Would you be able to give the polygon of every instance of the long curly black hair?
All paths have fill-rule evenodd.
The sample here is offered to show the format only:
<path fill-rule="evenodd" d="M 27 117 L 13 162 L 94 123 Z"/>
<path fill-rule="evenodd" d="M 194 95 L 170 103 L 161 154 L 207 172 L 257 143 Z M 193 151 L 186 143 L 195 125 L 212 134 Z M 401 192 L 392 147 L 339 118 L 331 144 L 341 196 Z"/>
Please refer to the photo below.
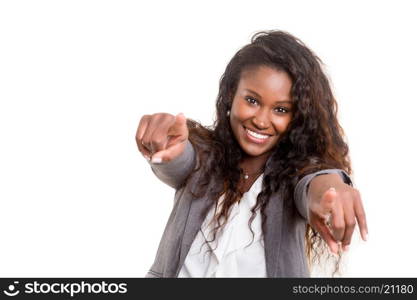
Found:
<path fill-rule="evenodd" d="M 226 222 L 230 207 L 243 196 L 237 186 L 242 174 L 239 164 L 244 154 L 233 134 L 227 111 L 231 109 L 232 103 L 242 72 L 251 68 L 263 66 L 286 72 L 292 80 L 291 94 L 293 102 L 293 117 L 287 129 L 274 148 L 265 166 L 262 189 L 259 194 L 249 222 L 249 228 L 254 218 L 256 210 L 260 209 L 262 217 L 262 232 L 266 232 L 266 218 L 264 210 L 272 193 L 280 190 L 286 204 L 292 205 L 295 184 L 302 176 L 321 169 L 334 168 L 343 169 L 350 175 L 351 170 L 348 147 L 344 140 L 344 133 L 337 119 L 337 104 L 333 95 L 329 81 L 323 70 L 321 60 L 301 41 L 287 32 L 270 30 L 258 32 L 253 35 L 249 44 L 243 47 L 233 56 L 220 80 L 219 91 L 216 102 L 216 118 L 212 126 L 205 126 L 191 119 L 186 119 L 189 130 L 189 139 L 197 151 L 199 164 L 198 169 L 203 168 L 203 173 L 198 184 L 192 191 L 195 197 L 200 197 L 206 193 L 217 207 L 220 196 L 224 194 L 221 210 L 217 215 L 214 230 L 214 240 L 218 231 Z M 307 223 L 306 232 L 306 254 L 310 262 L 322 256 L 325 251 L 324 243 L 319 234 Z M 210 180 L 219 180 L 224 183 L 215 190 L 208 190 Z M 334 269 L 338 269 L 339 258 Z M 203 211 L 202 216 L 206 215 L 209 211 Z M 185 183 L 192 177 L 192 172 Z"/>

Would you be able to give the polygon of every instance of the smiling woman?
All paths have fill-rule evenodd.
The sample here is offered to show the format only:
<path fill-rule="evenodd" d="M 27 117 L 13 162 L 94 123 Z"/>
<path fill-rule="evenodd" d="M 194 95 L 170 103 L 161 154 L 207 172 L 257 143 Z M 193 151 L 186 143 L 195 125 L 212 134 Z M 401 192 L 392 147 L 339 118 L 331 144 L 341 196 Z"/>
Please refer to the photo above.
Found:
<path fill-rule="evenodd" d="M 310 274 L 309 263 L 329 251 L 337 257 L 349 246 L 355 226 L 359 225 L 362 237 L 366 240 L 367 224 L 359 192 L 353 188 L 349 175 L 351 171 L 348 148 L 343 138 L 343 131 L 337 120 L 337 105 L 319 59 L 298 39 L 283 31 L 263 31 L 254 35 L 250 43 L 239 50 L 228 64 L 221 79 L 216 105 L 216 119 L 212 127 L 206 127 L 180 114 L 176 116 L 164 112 L 141 117 L 136 136 L 138 148 L 148 161 L 155 175 L 176 190 L 174 207 L 161 240 L 155 261 L 146 277 L 306 277 Z"/>
<path fill-rule="evenodd" d="M 248 70 L 243 73 L 233 100 L 230 116 L 230 122 L 234 135 L 246 155 L 253 156 L 258 156 L 264 153 L 271 151 L 287 128 L 292 116 L 291 110 L 292 106 L 291 97 L 291 88 L 292 82 L 286 72 L 278 71 L 268 67 L 262 66 L 255 69 Z"/>

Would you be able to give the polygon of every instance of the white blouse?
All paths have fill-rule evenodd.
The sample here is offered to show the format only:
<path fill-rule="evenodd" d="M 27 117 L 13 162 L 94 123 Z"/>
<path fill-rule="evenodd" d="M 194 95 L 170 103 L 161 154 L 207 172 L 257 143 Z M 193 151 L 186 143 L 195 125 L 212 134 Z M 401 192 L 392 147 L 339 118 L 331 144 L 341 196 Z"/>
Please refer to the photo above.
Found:
<path fill-rule="evenodd" d="M 215 227 L 215 222 L 210 222 L 214 216 L 214 206 L 210 210 L 194 240 L 179 273 L 178 277 L 267 277 L 265 259 L 264 243 L 262 234 L 260 209 L 256 210 L 256 215 L 251 225 L 254 234 L 254 238 L 249 228 L 248 222 L 252 214 L 250 210 L 256 203 L 256 199 L 262 188 L 262 184 L 263 174 L 256 179 L 248 192 L 244 193 L 239 203 L 235 203 L 230 209 L 230 213 L 228 221 L 221 230 L 218 230 L 215 241 L 213 241 L 213 233 L 210 231 Z M 225 195 L 221 195 L 219 203 L 221 204 Z M 211 241 L 208 246 L 204 241 Z M 213 252 L 209 252 L 208 249 L 213 249 Z M 217 213 L 221 210 L 219 206 Z"/>

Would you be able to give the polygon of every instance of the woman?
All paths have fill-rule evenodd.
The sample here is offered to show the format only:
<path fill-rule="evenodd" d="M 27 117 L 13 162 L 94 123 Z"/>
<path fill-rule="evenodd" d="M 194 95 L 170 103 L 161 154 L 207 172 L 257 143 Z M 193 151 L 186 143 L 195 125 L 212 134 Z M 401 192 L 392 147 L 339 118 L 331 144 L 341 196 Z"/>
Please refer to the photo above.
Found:
<path fill-rule="evenodd" d="M 327 78 L 323 72 L 318 58 L 300 41 L 291 35 L 281 31 L 263 31 L 254 35 L 250 43 L 238 51 L 230 61 L 221 79 L 216 105 L 217 117 L 212 127 L 206 127 L 180 114 L 176 116 L 165 113 L 142 116 L 136 136 L 139 151 L 147 158 L 154 173 L 164 182 L 176 189 L 174 207 L 167 224 L 153 265 L 146 277 L 309 277 L 309 260 L 323 254 L 323 240 L 332 254 L 340 256 L 341 252 L 348 249 L 356 223 L 358 223 L 362 238 L 366 240 L 367 228 L 365 216 L 359 192 L 353 188 L 349 175 L 351 171 L 347 145 L 343 139 L 343 132 L 336 117 L 337 106 Z"/>

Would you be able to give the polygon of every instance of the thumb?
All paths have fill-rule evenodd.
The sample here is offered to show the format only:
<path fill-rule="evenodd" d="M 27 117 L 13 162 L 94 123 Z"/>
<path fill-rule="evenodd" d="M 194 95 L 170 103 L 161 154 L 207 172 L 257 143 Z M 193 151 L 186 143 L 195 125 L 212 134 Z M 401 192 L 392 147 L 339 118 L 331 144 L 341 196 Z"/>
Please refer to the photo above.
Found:
<path fill-rule="evenodd" d="M 183 113 L 181 113 L 177 115 L 176 114 L 175 119 L 173 124 L 168 131 L 167 136 L 168 134 L 168 142 L 166 146 L 168 148 L 169 148 L 180 143 L 182 143 L 188 139 L 189 132 L 186 121 L 187 121 L 186 118 Z"/>
<path fill-rule="evenodd" d="M 173 122 L 173 124 L 168 131 L 168 135 L 172 136 L 176 136 L 180 135 L 183 136 L 187 134 L 188 133 L 188 129 L 186 123 L 186 118 L 184 114 L 182 113 L 180 113 L 175 116 L 174 124 Z"/>
<path fill-rule="evenodd" d="M 326 191 L 325 191 L 315 208 L 315 212 L 320 216 L 325 218 L 328 214 L 332 212 L 335 201 L 338 196 L 337 192 L 334 188 L 330 188 Z"/>
<path fill-rule="evenodd" d="M 151 159 L 152 163 L 156 163 L 157 164 L 170 161 L 179 156 L 184 151 L 185 147 L 185 142 L 188 138 L 188 128 L 186 123 L 186 119 L 183 113 L 179 113 L 179 114 L 175 116 L 175 119 L 173 124 L 168 131 L 167 136 L 168 134 L 168 142 L 165 149 L 153 154 Z"/>

